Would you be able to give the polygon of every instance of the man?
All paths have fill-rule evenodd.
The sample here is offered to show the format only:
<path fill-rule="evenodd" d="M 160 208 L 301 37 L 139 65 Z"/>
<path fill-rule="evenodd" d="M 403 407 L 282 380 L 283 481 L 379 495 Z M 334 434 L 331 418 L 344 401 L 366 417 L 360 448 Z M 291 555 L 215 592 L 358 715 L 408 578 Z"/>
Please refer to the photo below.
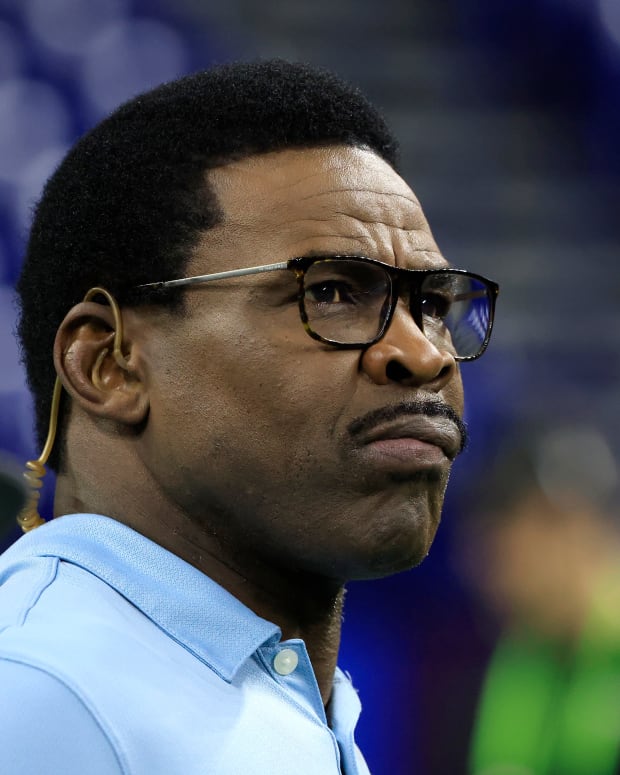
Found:
<path fill-rule="evenodd" d="M 54 521 L 28 534 L 5 554 L 0 567 L 0 669 L 2 738 L 0 771 L 15 773 L 309 773 L 368 772 L 353 736 L 360 705 L 347 677 L 336 666 L 345 583 L 408 569 L 426 556 L 437 526 L 451 463 L 464 445 L 459 360 L 476 358 L 488 343 L 497 286 L 475 274 L 447 270 L 414 194 L 396 171 L 395 143 L 377 112 L 359 93 L 325 72 L 279 61 L 225 66 L 166 85 L 123 106 L 78 143 L 49 182 L 36 213 L 19 288 L 22 311 L 20 332 L 36 404 L 40 441 L 46 437 L 55 371 L 63 388 L 58 438 L 49 462 L 58 472 Z M 36 479 L 52 439 L 33 468 Z"/>

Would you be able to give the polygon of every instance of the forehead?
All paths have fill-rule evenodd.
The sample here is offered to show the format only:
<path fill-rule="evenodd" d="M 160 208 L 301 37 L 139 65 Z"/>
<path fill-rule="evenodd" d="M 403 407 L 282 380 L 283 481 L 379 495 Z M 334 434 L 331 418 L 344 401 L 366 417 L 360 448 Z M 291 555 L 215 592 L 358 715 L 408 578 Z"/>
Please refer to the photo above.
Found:
<path fill-rule="evenodd" d="M 218 199 L 223 215 L 222 223 L 204 235 L 205 247 L 223 247 L 222 267 L 243 266 L 237 259 L 226 255 L 231 246 L 236 245 L 238 258 L 250 247 L 254 254 L 254 263 L 274 262 L 314 252 L 361 254 L 392 264 L 417 268 L 445 265 L 416 196 L 404 180 L 383 160 L 371 151 L 354 147 L 337 146 L 333 147 L 281 151 L 249 157 L 209 171 L 208 179 Z M 210 249 L 209 264 L 200 268 L 212 272 L 220 262 Z"/>

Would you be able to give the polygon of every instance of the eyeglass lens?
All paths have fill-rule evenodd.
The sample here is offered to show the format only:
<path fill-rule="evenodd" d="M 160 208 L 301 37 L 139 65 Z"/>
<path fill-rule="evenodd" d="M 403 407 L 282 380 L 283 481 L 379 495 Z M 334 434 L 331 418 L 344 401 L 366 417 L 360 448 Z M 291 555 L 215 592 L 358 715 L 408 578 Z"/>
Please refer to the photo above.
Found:
<path fill-rule="evenodd" d="M 353 260 L 318 260 L 306 270 L 304 282 L 304 306 L 309 325 L 313 332 L 323 339 L 339 344 L 364 344 L 375 340 L 382 330 L 390 310 L 392 283 L 389 273 L 374 264 Z M 440 272 L 425 276 L 417 294 L 411 294 L 410 303 L 414 319 L 420 321 L 425 335 L 441 349 L 449 351 L 459 358 L 469 358 L 478 355 L 484 345 L 490 324 L 491 306 L 487 286 L 475 277 L 454 272 Z"/>

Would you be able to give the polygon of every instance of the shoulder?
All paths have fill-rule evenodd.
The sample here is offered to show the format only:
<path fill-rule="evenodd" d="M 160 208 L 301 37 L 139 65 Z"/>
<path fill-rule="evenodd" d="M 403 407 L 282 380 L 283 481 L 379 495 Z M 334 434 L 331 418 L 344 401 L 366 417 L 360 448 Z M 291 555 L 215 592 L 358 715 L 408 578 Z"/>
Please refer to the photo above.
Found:
<path fill-rule="evenodd" d="M 114 742 L 95 716 L 74 691 L 60 679 L 41 668 L 13 659 L 0 656 L 0 684 L 2 691 L 0 702 L 0 728 L 2 732 L 2 744 L 0 748 L 0 771 L 17 775 L 32 775 L 43 772 L 61 772 L 65 775 L 83 775 L 86 771 L 91 775 L 124 775 L 128 772 Z"/>
<path fill-rule="evenodd" d="M 87 608 L 76 575 L 84 575 L 79 569 L 65 567 L 56 557 L 23 558 L 7 567 L 2 576 L 0 590 L 0 725 L 3 734 L 0 749 L 0 772 L 15 775 L 27 775 L 45 772 L 61 772 L 65 775 L 96 775 L 125 775 L 129 771 L 123 764 L 119 746 L 114 736 L 98 716 L 93 703 L 89 703 L 73 673 L 72 664 L 78 661 L 84 645 L 77 636 L 81 630 L 90 629 L 86 616 Z M 71 624 L 82 616 L 82 629 Z"/>

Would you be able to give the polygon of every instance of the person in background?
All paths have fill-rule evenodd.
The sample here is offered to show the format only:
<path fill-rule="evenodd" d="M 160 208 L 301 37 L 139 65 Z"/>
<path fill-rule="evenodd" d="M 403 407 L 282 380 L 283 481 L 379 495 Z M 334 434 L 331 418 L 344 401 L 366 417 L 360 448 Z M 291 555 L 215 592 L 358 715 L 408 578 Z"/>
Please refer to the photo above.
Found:
<path fill-rule="evenodd" d="M 507 438 L 488 478 L 470 501 L 472 512 L 459 533 L 463 550 L 460 562 L 471 584 L 502 629 L 483 682 L 472 739 L 469 768 L 472 775 L 504 775 L 511 772 L 532 775 L 614 775 L 620 772 L 620 527 L 611 503 L 617 484 L 616 464 L 603 438 L 594 429 L 583 425 L 568 425 L 536 430 L 517 439 Z"/>
<path fill-rule="evenodd" d="M 0 559 L 0 772 L 122 775 L 363 774 L 369 771 L 354 739 L 360 704 L 350 678 L 336 666 L 346 581 L 378 577 L 411 568 L 425 558 L 436 532 L 451 465 L 466 443 L 460 363 L 480 357 L 490 339 L 497 285 L 448 262 L 439 251 L 415 194 L 398 173 L 396 142 L 378 112 L 358 91 L 323 70 L 278 60 L 224 65 L 160 87 L 122 106 L 76 144 L 47 184 L 36 212 L 18 289 L 21 303 L 20 336 L 35 402 L 42 455 L 28 464 L 32 485 L 39 485 L 46 461 L 57 471 L 54 520 L 42 526 L 33 501 L 19 519 L 28 533 Z"/>

